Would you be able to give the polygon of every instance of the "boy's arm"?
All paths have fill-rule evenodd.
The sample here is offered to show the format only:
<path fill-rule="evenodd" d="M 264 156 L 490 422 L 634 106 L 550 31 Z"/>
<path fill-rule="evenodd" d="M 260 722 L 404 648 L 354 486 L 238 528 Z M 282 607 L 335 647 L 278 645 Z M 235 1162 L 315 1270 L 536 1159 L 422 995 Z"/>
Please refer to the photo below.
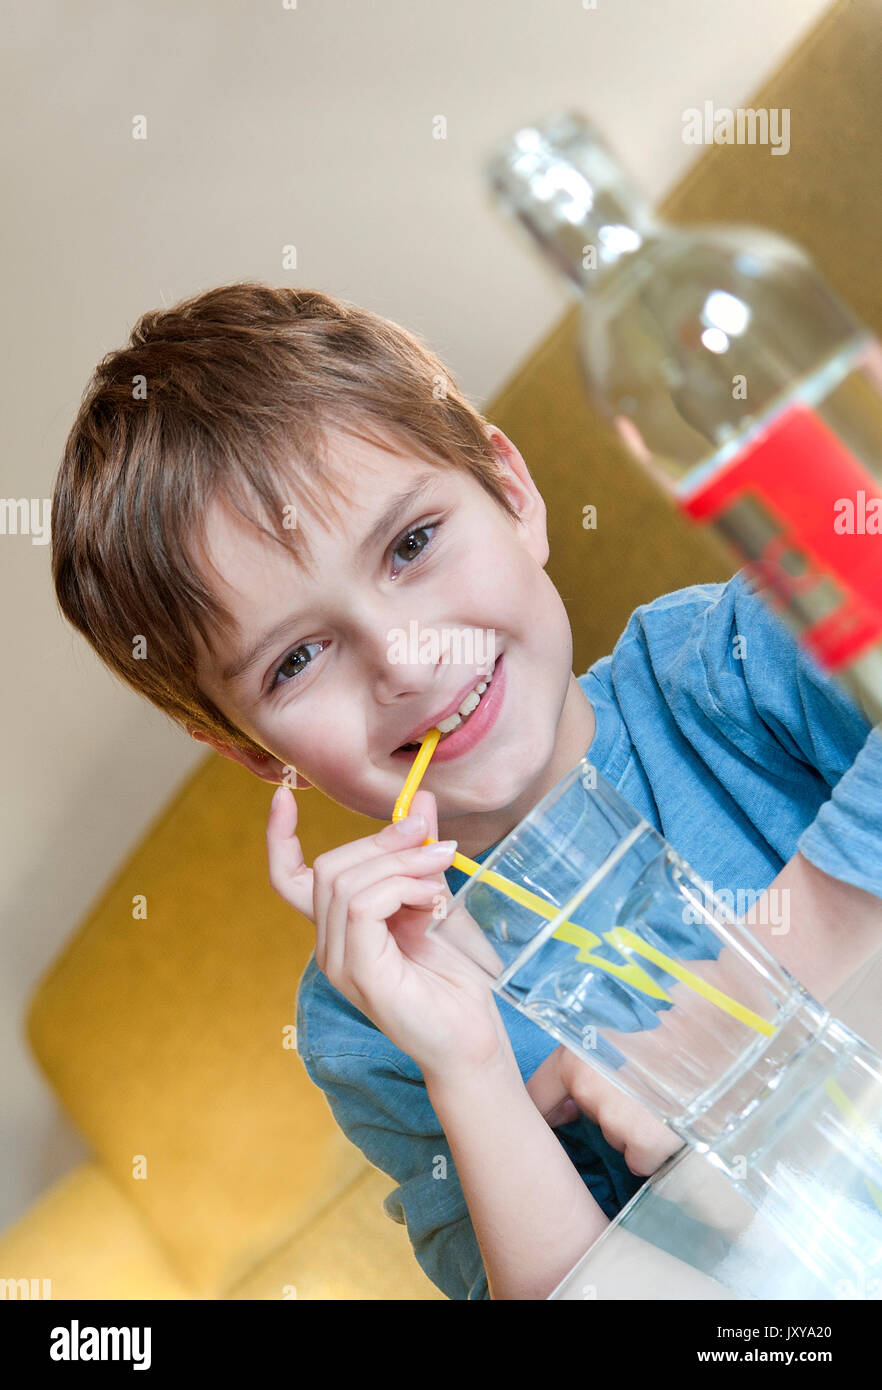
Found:
<path fill-rule="evenodd" d="M 718 652 L 715 699 L 747 728 L 752 716 L 759 716 L 761 731 L 819 772 L 831 788 L 831 795 L 799 837 L 796 852 L 742 919 L 773 955 L 823 1003 L 882 945 L 882 726 L 874 729 L 829 673 L 822 671 L 750 587 L 735 589 L 734 619 L 728 637 L 730 650 L 734 631 L 748 634 L 745 660 L 729 662 Z"/>
<path fill-rule="evenodd" d="M 594 1200 L 552 1129 L 533 1103 L 516 1066 L 507 1057 L 493 1067 L 461 1077 L 425 1077 L 428 1096 L 447 1137 L 482 1256 L 492 1299 L 545 1300 L 609 1224 L 609 1220 Z"/>
<path fill-rule="evenodd" d="M 652 644 L 652 672 L 679 725 L 737 804 L 741 799 L 763 837 L 787 862 L 743 919 L 783 965 L 823 1001 L 882 944 L 882 724 L 876 729 L 829 672 L 821 669 L 750 583 L 747 571 L 740 571 L 724 585 L 709 586 L 700 604 L 687 589 L 689 619 L 678 632 L 669 626 L 683 605 L 642 611 L 643 644 Z M 806 795 L 819 797 L 814 820 L 803 820 Z M 782 925 L 777 909 L 790 910 Z"/>
<path fill-rule="evenodd" d="M 852 884 L 830 876 L 797 851 L 742 920 L 769 951 L 819 1000 L 822 1004 L 882 946 L 882 899 Z"/>
<path fill-rule="evenodd" d="M 783 811 L 780 789 L 786 790 L 793 758 L 806 765 L 830 791 L 811 823 L 803 828 L 793 849 L 824 874 L 882 899 L 882 725 L 875 729 L 830 673 L 820 668 L 739 572 L 706 616 L 699 645 L 702 673 L 691 680 L 703 682 L 708 711 L 753 766 L 759 765 L 777 795 L 773 804 Z"/>
<path fill-rule="evenodd" d="M 527 1091 L 516 1068 L 504 1067 L 458 1080 L 425 1078 L 429 1097 L 445 1131 L 465 1195 L 483 1259 L 492 1299 L 546 1300 L 610 1225 Z M 615 1245 L 593 1260 L 585 1276 L 603 1283 L 604 1297 L 733 1299 L 737 1296 L 723 1285 L 672 1254 L 620 1228 Z"/>
<path fill-rule="evenodd" d="M 311 1081 L 323 1091 L 337 1124 L 373 1165 L 398 1183 L 382 1203 L 387 1216 L 405 1226 L 418 1264 L 449 1299 L 546 1298 L 609 1223 L 583 1176 L 527 1092 L 516 1061 L 453 1086 L 441 1078 L 426 1077 L 412 1059 L 397 1050 L 334 989 L 311 962 L 298 991 L 297 1024 L 298 1052 Z M 564 1219 L 565 1241 L 550 1248 L 545 1222 L 558 1224 Z"/>

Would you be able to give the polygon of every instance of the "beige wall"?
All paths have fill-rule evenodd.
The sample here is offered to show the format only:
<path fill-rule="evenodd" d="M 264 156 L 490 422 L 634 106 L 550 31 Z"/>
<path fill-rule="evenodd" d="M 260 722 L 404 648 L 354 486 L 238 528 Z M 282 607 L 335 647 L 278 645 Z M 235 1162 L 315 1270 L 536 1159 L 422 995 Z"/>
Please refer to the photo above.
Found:
<path fill-rule="evenodd" d="M 569 303 L 567 293 L 501 222 L 485 197 L 478 173 L 483 154 L 507 130 L 558 105 L 577 104 L 599 120 L 651 195 L 660 197 L 702 151 L 681 142 L 682 112 L 692 105 L 739 106 L 828 6 L 821 0 L 597 0 L 593 10 L 578 0 L 382 0 L 298 0 L 296 8 L 239 0 L 42 2 L 9 8 L 4 21 L 2 141 L 6 214 L 0 222 L 4 265 L 4 448 L 0 497 L 48 498 L 63 443 L 91 368 L 145 310 L 238 277 L 319 288 L 369 306 L 426 336 L 480 407 Z M 2 857 L 0 880 L 0 1045 L 4 1059 L 0 1223 L 9 1220 L 82 1152 L 22 1044 L 22 1017 L 32 987 L 122 859 L 205 752 L 109 675 L 57 614 L 49 576 L 49 547 L 20 536 L 0 536 L 4 641 Z M 281 270 L 281 247 L 296 244 L 299 270 Z M 135 115 L 147 116 L 147 141 L 130 138 Z M 432 120 L 447 117 L 447 140 L 432 139 Z"/>

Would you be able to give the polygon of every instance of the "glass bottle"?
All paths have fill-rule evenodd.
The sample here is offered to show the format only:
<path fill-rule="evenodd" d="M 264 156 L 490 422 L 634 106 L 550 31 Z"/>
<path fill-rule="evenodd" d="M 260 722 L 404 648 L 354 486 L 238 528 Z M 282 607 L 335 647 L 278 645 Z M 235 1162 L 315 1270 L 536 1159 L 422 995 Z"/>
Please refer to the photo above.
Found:
<path fill-rule="evenodd" d="M 783 236 L 751 226 L 712 224 L 676 228 L 657 217 L 590 121 L 572 111 L 518 130 L 495 150 L 487 164 L 488 183 L 503 209 L 517 219 L 581 297 L 580 358 L 589 397 L 635 458 L 679 509 L 696 523 L 711 525 L 735 555 L 755 587 L 823 669 L 839 680 L 873 725 L 882 720 L 882 345 L 832 290 L 804 251 Z"/>

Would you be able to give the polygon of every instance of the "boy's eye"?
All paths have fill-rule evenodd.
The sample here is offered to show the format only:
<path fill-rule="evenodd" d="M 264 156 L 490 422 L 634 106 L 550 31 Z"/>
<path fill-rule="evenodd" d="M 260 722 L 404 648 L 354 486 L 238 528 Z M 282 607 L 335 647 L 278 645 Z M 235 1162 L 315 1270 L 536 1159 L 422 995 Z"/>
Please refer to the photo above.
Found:
<path fill-rule="evenodd" d="M 327 644 L 322 641 L 300 645 L 287 654 L 274 673 L 271 690 L 275 689 L 279 684 L 287 683 L 301 673 L 304 667 L 296 664 L 299 654 L 307 651 L 311 647 L 316 647 L 320 649 Z M 280 677 L 289 667 L 294 668 L 287 670 L 285 681 L 280 681 Z"/>
<path fill-rule="evenodd" d="M 425 536 L 436 529 L 436 525 L 429 524 L 411 528 L 394 546 L 392 554 L 396 555 L 401 547 L 410 542 L 412 537 Z M 418 557 L 428 546 L 428 540 L 425 544 L 421 544 L 417 550 L 410 549 L 405 558 L 407 564 Z"/>
<path fill-rule="evenodd" d="M 290 651 L 275 670 L 270 687 L 270 694 L 282 684 L 291 683 L 311 661 L 312 657 L 298 666 L 297 662 L 300 653 L 307 652 L 310 647 L 322 648 L 328 643 L 321 641 L 302 644 Z M 410 528 L 395 544 L 391 553 L 396 556 L 398 551 L 415 537 L 427 536 L 429 532 L 435 531 L 440 523 L 431 523 Z M 409 555 L 405 560 L 405 568 L 422 555 L 432 541 L 427 540 L 415 550 L 410 546 Z"/>

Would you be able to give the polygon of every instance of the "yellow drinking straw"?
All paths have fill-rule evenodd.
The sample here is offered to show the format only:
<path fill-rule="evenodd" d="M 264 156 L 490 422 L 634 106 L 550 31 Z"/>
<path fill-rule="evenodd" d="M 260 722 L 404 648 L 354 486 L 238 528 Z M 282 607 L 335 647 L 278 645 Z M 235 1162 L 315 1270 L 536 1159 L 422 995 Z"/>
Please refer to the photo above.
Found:
<path fill-rule="evenodd" d="M 622 945 L 650 960 L 725 1012 L 760 1033 L 770 1036 L 776 1031 L 775 1026 L 722 992 L 624 927 L 616 925 L 604 938 L 622 954 Z M 602 944 L 601 938 L 586 928 L 571 922 L 564 922 L 552 935 L 578 947 L 577 960 L 610 973 L 653 997 L 672 1002 L 669 995 L 634 962 L 624 966 L 614 964 L 592 953 L 591 948 Z M 455 851 L 452 865 L 471 877 L 479 872 L 485 881 L 524 906 L 548 919 L 556 918 L 557 910 L 540 897 Z M 441 737 L 440 729 L 432 728 L 425 733 L 393 810 L 392 821 L 398 821 L 408 815 L 412 801 Z M 436 843 L 430 835 L 422 844 Z"/>
<path fill-rule="evenodd" d="M 394 807 L 392 815 L 393 822 L 406 818 L 409 813 L 412 800 L 441 736 L 440 729 L 432 728 L 423 735 L 420 746 Z M 424 842 L 431 843 L 431 837 Z"/>

